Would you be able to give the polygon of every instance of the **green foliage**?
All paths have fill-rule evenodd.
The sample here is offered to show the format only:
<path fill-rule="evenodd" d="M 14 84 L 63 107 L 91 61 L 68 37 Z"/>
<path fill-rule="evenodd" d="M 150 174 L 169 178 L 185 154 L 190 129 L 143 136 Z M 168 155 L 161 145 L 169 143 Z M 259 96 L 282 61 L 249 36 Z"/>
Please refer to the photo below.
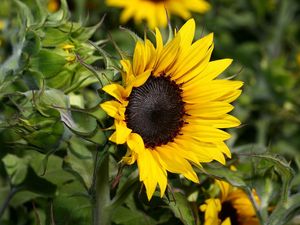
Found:
<path fill-rule="evenodd" d="M 212 59 L 233 58 L 235 62 L 222 77 L 236 76 L 245 83 L 242 95 L 236 103 L 234 113 L 242 122 L 241 128 L 230 131 L 233 137 L 228 143 L 233 154 L 226 167 L 214 163 L 206 164 L 196 170 L 201 184 L 194 184 L 181 177 L 169 174 L 168 190 L 162 199 L 157 190 L 149 203 L 138 179 L 137 166 L 124 166 L 120 161 L 126 150 L 123 146 L 115 146 L 107 141 L 112 131 L 104 128 L 112 126 L 112 121 L 98 105 L 109 97 L 100 90 L 103 85 L 120 80 L 118 57 L 131 57 L 135 42 L 146 34 L 143 26 L 133 26 L 131 22 L 119 29 L 119 11 L 105 6 L 104 1 L 93 0 L 71 1 L 61 0 L 59 9 L 51 13 L 47 8 L 48 0 L 2 0 L 0 11 L 0 224 L 11 225 L 19 224 L 64 225 L 72 224 L 89 225 L 102 220 L 102 224 L 123 225 L 145 224 L 158 225 L 176 224 L 193 225 L 203 224 L 204 216 L 199 207 L 207 198 L 219 196 L 214 184 L 214 179 L 224 180 L 246 192 L 254 206 L 261 224 L 276 225 L 299 225 L 300 145 L 300 113 L 299 88 L 300 50 L 299 3 L 294 0 L 279 1 L 211 0 L 212 10 L 205 15 L 194 15 L 198 24 L 196 37 L 214 31 L 215 47 Z M 179 27 L 185 22 L 174 16 L 171 21 L 174 27 Z M 164 38 L 172 36 L 173 28 L 161 30 Z M 261 204 L 256 204 L 252 189 L 256 189 Z M 237 171 L 231 171 L 230 165 L 236 166 Z M 148 38 L 153 39 L 151 31 Z"/>

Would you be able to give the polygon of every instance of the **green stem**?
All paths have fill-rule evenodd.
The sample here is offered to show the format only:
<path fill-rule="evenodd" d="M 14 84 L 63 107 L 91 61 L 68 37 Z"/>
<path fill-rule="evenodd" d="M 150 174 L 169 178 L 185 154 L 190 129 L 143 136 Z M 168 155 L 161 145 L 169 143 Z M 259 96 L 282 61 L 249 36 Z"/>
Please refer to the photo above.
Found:
<path fill-rule="evenodd" d="M 96 160 L 95 179 L 94 199 L 93 202 L 93 225 L 109 225 L 111 224 L 110 217 L 111 217 L 109 208 L 108 207 L 110 203 L 110 196 L 109 175 L 109 156 L 108 151 L 105 151 L 105 152 L 99 160 Z"/>
<path fill-rule="evenodd" d="M 5 211 L 8 206 L 10 201 L 13 197 L 18 191 L 18 189 L 16 188 L 12 188 L 4 201 L 1 207 L 0 208 L 0 218 L 2 217 Z"/>

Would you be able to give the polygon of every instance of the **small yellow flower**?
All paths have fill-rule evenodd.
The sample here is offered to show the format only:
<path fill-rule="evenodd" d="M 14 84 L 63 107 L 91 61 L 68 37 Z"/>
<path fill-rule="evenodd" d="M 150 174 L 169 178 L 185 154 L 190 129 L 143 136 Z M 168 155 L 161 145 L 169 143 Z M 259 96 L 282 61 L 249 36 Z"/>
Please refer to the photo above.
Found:
<path fill-rule="evenodd" d="M 58 11 L 60 7 L 60 0 L 48 0 L 47 9 L 48 7 L 49 12 L 53 12 L 51 13 Z"/>
<path fill-rule="evenodd" d="M 204 225 L 259 225 L 254 208 L 248 196 L 240 189 L 236 188 L 232 186 L 227 182 L 221 181 L 216 180 L 216 184 L 220 187 L 221 194 L 220 198 L 215 198 L 207 199 L 204 204 L 200 206 L 200 211 L 205 212 L 204 221 Z M 260 200 L 254 189 L 253 191 L 253 195 L 257 204 L 260 204 Z"/>
<path fill-rule="evenodd" d="M 123 81 L 123 85 L 117 84 L 109 84 L 102 89 L 116 99 L 101 104 L 102 109 L 110 116 L 114 118 L 115 131 L 110 138 L 110 141 L 120 144 L 127 144 L 128 151 L 122 162 L 129 164 L 137 162 L 140 179 L 145 185 L 148 198 L 150 200 L 158 184 L 163 197 L 167 184 L 167 171 L 180 174 L 194 182 L 198 182 L 198 178 L 190 163 L 200 166 L 200 163 L 210 162 L 216 160 L 225 165 L 225 156 L 231 157 L 230 151 L 224 141 L 230 138 L 229 134 L 219 128 L 237 127 L 241 121 L 228 114 L 233 108 L 231 104 L 241 93 L 240 87 L 244 84 L 240 81 L 222 80 L 214 79 L 231 64 L 232 59 L 226 59 L 210 61 L 213 48 L 213 34 L 208 35 L 193 43 L 195 28 L 195 22 L 192 18 L 179 30 L 171 41 L 164 45 L 160 31 L 156 28 L 156 47 L 147 39 L 137 42 L 134 51 L 133 60 L 121 59 Z"/>
<path fill-rule="evenodd" d="M 107 5 L 115 7 L 125 8 L 124 9 L 121 15 L 121 23 L 126 23 L 132 17 L 136 23 L 139 24 L 144 20 L 147 22 L 148 26 L 152 29 L 157 26 L 162 27 L 167 27 L 167 21 L 166 10 L 170 13 L 181 17 L 186 20 L 191 17 L 191 11 L 199 13 L 204 13 L 210 9 L 210 5 L 204 0 L 106 0 Z"/>
<path fill-rule="evenodd" d="M 75 46 L 71 44 L 66 44 L 62 46 L 62 49 L 65 51 L 69 52 L 75 49 Z"/>
<path fill-rule="evenodd" d="M 66 53 L 67 53 L 66 58 L 67 61 L 70 62 L 74 62 L 76 59 L 76 57 L 73 51 L 75 48 L 75 46 L 71 44 L 66 44 L 61 47 Z"/>

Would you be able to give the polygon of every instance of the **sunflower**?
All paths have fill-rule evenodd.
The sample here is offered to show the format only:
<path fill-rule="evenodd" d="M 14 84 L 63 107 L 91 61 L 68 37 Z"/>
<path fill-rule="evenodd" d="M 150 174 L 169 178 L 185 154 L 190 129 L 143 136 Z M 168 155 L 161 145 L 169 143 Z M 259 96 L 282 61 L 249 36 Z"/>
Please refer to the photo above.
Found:
<path fill-rule="evenodd" d="M 216 181 L 216 182 L 220 189 L 221 193 L 221 198 L 215 198 L 207 199 L 204 204 L 199 207 L 201 211 L 205 212 L 205 220 L 204 225 L 258 225 L 260 224 L 256 216 L 256 214 L 252 204 L 248 196 L 240 189 L 233 187 L 229 183 L 222 181 Z M 259 198 L 253 189 L 253 195 L 257 204 L 261 203 L 260 202 Z"/>
<path fill-rule="evenodd" d="M 167 23 L 166 10 L 172 14 L 179 16 L 186 20 L 191 17 L 190 11 L 201 13 L 207 12 L 210 8 L 210 4 L 203 0 L 106 0 L 107 5 L 115 7 L 125 8 L 120 17 L 122 23 L 126 23 L 129 19 L 133 17 L 135 22 L 138 24 L 145 20 L 150 28 L 153 28 L 157 26 L 166 27 Z"/>
<path fill-rule="evenodd" d="M 239 120 L 228 114 L 233 108 L 230 103 L 242 93 L 239 89 L 242 85 L 242 81 L 220 80 L 214 79 L 231 64 L 232 59 L 223 59 L 210 62 L 213 46 L 213 34 L 208 35 L 193 43 L 195 28 L 195 21 L 191 18 L 175 35 L 173 39 L 164 45 L 160 31 L 155 29 L 156 47 L 147 39 L 136 43 L 132 61 L 125 59 L 120 60 L 123 69 L 122 74 L 122 85 L 115 83 L 104 86 L 103 90 L 115 98 L 115 100 L 105 102 L 101 104 L 102 109 L 110 116 L 114 118 L 115 131 L 110 137 L 110 141 L 120 144 L 127 144 L 128 150 L 123 159 L 124 164 L 132 164 L 137 161 L 140 179 L 145 185 L 148 198 L 150 200 L 158 183 L 163 197 L 167 183 L 167 171 L 180 174 L 194 182 L 198 182 L 198 178 L 190 163 L 199 166 L 203 162 L 209 162 L 216 160 L 225 165 L 225 156 L 231 157 L 230 151 L 224 141 L 230 138 L 229 134 L 219 128 L 235 127 L 240 124 Z"/>

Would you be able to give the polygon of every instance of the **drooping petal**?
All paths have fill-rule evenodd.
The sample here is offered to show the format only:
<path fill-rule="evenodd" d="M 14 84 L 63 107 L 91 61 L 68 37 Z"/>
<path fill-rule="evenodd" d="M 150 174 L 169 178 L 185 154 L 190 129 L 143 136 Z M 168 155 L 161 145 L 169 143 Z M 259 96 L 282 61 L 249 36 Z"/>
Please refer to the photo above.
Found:
<path fill-rule="evenodd" d="M 172 173 L 177 173 L 182 174 L 187 178 L 193 181 L 194 182 L 198 183 L 199 181 L 197 176 L 190 164 L 190 163 L 183 158 L 176 155 L 177 154 L 172 154 L 172 152 L 169 148 L 163 147 L 157 147 L 153 153 L 153 154 L 157 154 L 157 156 L 162 166 Z"/>
<path fill-rule="evenodd" d="M 115 120 L 115 124 L 116 130 L 110 137 L 109 140 L 116 143 L 117 144 L 124 144 L 127 140 L 128 137 L 132 131 L 133 130 L 129 129 L 124 121 Z"/>
<path fill-rule="evenodd" d="M 148 70 L 144 72 L 137 76 L 135 80 L 133 81 L 131 85 L 134 87 L 138 87 L 142 85 L 147 81 L 151 74 L 151 70 Z"/>
<path fill-rule="evenodd" d="M 124 105 L 116 101 L 108 101 L 103 103 L 99 105 L 108 115 L 118 120 L 125 120 L 125 109 Z"/>

